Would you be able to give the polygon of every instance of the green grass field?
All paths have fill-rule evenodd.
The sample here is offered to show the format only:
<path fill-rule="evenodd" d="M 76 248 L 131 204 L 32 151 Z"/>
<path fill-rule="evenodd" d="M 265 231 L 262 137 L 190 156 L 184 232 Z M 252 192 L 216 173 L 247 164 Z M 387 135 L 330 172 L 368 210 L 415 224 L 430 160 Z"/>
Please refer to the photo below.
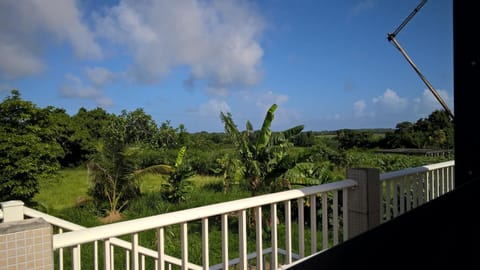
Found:
<path fill-rule="evenodd" d="M 82 166 L 75 168 L 70 168 L 62 169 L 56 179 L 41 181 L 39 193 L 34 197 L 33 201 L 39 204 L 42 209 L 59 212 L 63 210 L 75 208 L 80 202 L 88 197 L 88 189 L 90 185 L 86 168 Z M 197 206 L 194 204 L 204 205 L 210 202 L 214 203 L 216 202 L 229 200 L 249 196 L 249 192 L 245 191 L 230 192 L 233 194 L 224 194 L 220 191 L 223 184 L 220 177 L 196 175 L 189 180 L 192 182 L 192 191 L 189 196 L 189 200 L 178 207 L 183 208 Z M 150 174 L 152 175 L 146 175 L 138 179 L 140 186 L 141 193 L 147 196 L 157 196 L 160 192 L 162 182 L 165 180 L 165 176 Z"/>

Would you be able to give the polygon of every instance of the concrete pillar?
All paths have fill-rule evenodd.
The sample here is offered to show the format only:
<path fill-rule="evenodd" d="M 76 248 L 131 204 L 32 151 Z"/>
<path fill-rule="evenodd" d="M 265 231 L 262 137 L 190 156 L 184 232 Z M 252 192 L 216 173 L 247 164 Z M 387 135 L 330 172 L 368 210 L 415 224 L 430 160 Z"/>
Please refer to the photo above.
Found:
<path fill-rule="evenodd" d="M 347 170 L 347 179 L 357 180 L 358 186 L 348 192 L 348 226 L 349 238 L 353 237 L 366 231 L 378 225 L 379 225 L 380 216 L 380 199 L 379 194 L 380 190 L 380 178 L 378 169 L 370 168 L 353 168 Z"/>
<path fill-rule="evenodd" d="M 8 201 L 6 202 L 2 202 L 0 203 L 3 214 L 3 222 L 7 222 L 23 220 L 24 216 L 23 209 L 24 203 L 21 201 Z"/>
<path fill-rule="evenodd" d="M 53 259 L 52 226 L 41 218 L 33 218 L 24 220 L 5 223 L 0 223 L 0 269 L 10 270 L 11 269 L 52 270 L 54 269 Z"/>

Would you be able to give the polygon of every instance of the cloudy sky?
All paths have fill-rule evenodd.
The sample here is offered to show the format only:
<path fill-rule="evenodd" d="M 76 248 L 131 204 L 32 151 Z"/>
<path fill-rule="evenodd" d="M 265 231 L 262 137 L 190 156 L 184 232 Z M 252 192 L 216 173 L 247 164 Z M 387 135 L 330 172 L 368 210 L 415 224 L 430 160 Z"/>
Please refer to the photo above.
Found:
<path fill-rule="evenodd" d="M 89 109 L 99 107 L 116 114 L 142 108 L 159 124 L 167 120 L 175 127 L 183 123 L 190 132 L 223 130 L 219 112 L 231 112 L 235 121 L 241 129 L 248 119 L 259 129 L 267 108 L 274 103 L 279 105 L 272 128 L 279 130 L 302 124 L 306 130 L 334 130 L 342 128 L 394 128 L 398 122 L 415 121 L 442 107 L 395 47 L 385 39 L 422 1 L 404 0 L 350 0 L 334 1 L 312 0 L 262 0 L 258 1 L 218 0 L 2 0 L 0 4 L 0 98 L 6 98 L 12 89 L 18 89 L 24 98 L 42 107 L 51 106 L 65 108 L 72 116 L 82 107 Z M 452 0 L 436 0 L 427 2 L 396 38 L 453 111 L 453 59 Z"/>

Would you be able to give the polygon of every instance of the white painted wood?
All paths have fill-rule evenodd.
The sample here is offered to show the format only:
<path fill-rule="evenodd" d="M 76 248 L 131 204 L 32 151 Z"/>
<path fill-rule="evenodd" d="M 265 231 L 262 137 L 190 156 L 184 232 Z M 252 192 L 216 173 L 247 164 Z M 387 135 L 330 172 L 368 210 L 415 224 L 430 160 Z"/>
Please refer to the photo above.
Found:
<path fill-rule="evenodd" d="M 228 263 L 229 259 L 228 250 L 228 215 L 226 214 L 222 214 L 221 217 L 221 221 L 222 241 L 222 255 L 223 269 L 228 269 Z"/>
<path fill-rule="evenodd" d="M 164 229 L 165 228 L 161 227 L 157 229 L 157 249 L 158 255 L 157 270 L 164 270 L 165 268 L 165 256 L 164 243 L 165 239 L 164 234 Z"/>
<path fill-rule="evenodd" d="M 181 269 L 183 270 L 187 270 L 188 268 L 188 230 L 187 223 L 185 222 L 180 224 L 181 232 L 180 231 L 181 241 L 181 258 L 182 262 Z"/>
<path fill-rule="evenodd" d="M 409 211 L 411 210 L 411 177 L 407 176 L 406 179 L 407 179 L 406 184 L 406 210 Z"/>
<path fill-rule="evenodd" d="M 239 268 L 242 270 L 246 270 L 248 266 L 247 259 L 247 217 L 246 210 L 243 210 L 239 211 L 239 220 L 238 224 L 239 228 Z"/>
<path fill-rule="evenodd" d="M 398 179 L 396 179 L 392 181 L 393 191 L 393 197 L 392 195 L 393 203 L 393 215 L 394 217 L 398 216 L 399 213 L 398 212 L 399 207 L 398 202 L 401 195 L 398 194 L 398 184 L 400 179 L 396 178 Z"/>
<path fill-rule="evenodd" d="M 385 194 L 385 181 L 381 181 L 379 184 L 380 191 L 379 193 L 380 211 L 380 223 L 382 223 L 385 218 L 385 207 L 386 203 Z"/>
<path fill-rule="evenodd" d="M 260 206 L 255 208 L 255 212 L 256 230 L 256 269 L 259 270 L 263 270 L 263 252 L 262 254 L 263 249 L 262 232 L 263 234 L 262 219 L 262 207 Z"/>
<path fill-rule="evenodd" d="M 105 239 L 104 242 L 104 269 L 108 270 L 112 269 L 111 268 L 110 262 L 111 264 L 110 255 L 110 243 L 109 239 Z"/>
<path fill-rule="evenodd" d="M 284 205 L 285 209 L 285 238 L 286 244 L 285 242 L 286 253 L 285 264 L 289 264 L 292 263 L 292 225 L 291 218 L 292 220 L 291 213 L 291 201 L 289 200 L 285 201 Z"/>
<path fill-rule="evenodd" d="M 143 270 L 145 270 L 145 255 L 141 255 L 140 258 L 140 263 L 141 267 L 139 267 Z"/>
<path fill-rule="evenodd" d="M 383 181 L 388 180 L 402 176 L 409 175 L 417 173 L 425 173 L 425 172 L 434 170 L 440 168 L 447 167 L 451 167 L 455 165 L 455 162 L 452 160 L 453 161 L 449 161 L 438 163 L 422 166 L 400 170 L 389 172 L 384 173 L 380 174 L 380 181 Z"/>
<path fill-rule="evenodd" d="M 132 240 L 131 238 L 132 244 L 132 251 L 131 255 L 132 269 L 135 270 L 139 270 L 139 255 L 138 248 L 139 250 L 138 237 L 138 233 L 134 233 L 133 235 L 132 233 Z"/>
<path fill-rule="evenodd" d="M 391 219 L 391 204 L 390 189 L 391 181 L 386 181 L 385 184 L 385 207 L 386 219 L 387 221 Z"/>
<path fill-rule="evenodd" d="M 316 221 L 317 223 L 316 203 L 316 195 L 310 195 L 310 223 L 311 243 L 311 249 L 310 254 L 316 253 L 317 249 L 317 239 L 316 235 L 317 231 L 317 226 Z"/>
<path fill-rule="evenodd" d="M 77 245 L 72 248 L 72 269 L 75 270 L 81 270 L 81 246 L 79 245 Z"/>
<path fill-rule="evenodd" d="M 99 260 L 98 255 L 98 241 L 94 241 L 94 255 L 93 253 L 94 257 L 94 270 L 98 270 L 98 258 Z"/>
<path fill-rule="evenodd" d="M 202 221 L 202 260 L 203 268 L 204 270 L 208 270 L 209 268 L 209 227 L 208 218 L 203 218 Z"/>
<path fill-rule="evenodd" d="M 327 192 L 323 192 L 325 193 L 322 193 L 322 250 L 324 250 L 328 248 L 328 196 Z"/>
<path fill-rule="evenodd" d="M 277 220 L 277 204 L 273 203 L 275 204 L 271 204 L 271 219 L 270 223 L 271 227 L 272 250 L 271 257 L 271 266 L 274 269 L 278 268 L 278 241 Z"/>
<path fill-rule="evenodd" d="M 400 205 L 399 214 L 403 214 L 405 211 L 405 205 L 408 200 L 408 196 L 405 193 L 405 182 L 407 181 L 406 177 L 401 177 L 400 180 L 399 185 L 400 193 L 399 197 Z"/>
<path fill-rule="evenodd" d="M 125 269 L 128 270 L 129 270 L 131 265 L 130 258 L 131 254 L 130 256 L 130 250 L 125 250 Z"/>
<path fill-rule="evenodd" d="M 339 189 L 356 186 L 356 182 L 348 179 L 327 184 L 280 192 L 263 195 L 232 201 L 210 205 L 147 217 L 94 227 L 87 230 L 81 230 L 64 233 L 61 235 L 54 235 L 54 249 L 76 245 L 121 235 L 126 235 L 138 232 L 196 220 L 206 217 L 214 216 L 251 208 L 262 205 L 282 202 L 291 199 L 295 199 L 313 194 Z"/>
<path fill-rule="evenodd" d="M 333 193 L 333 237 L 333 245 L 337 245 L 339 242 L 339 226 L 338 211 L 339 213 L 338 206 L 338 192 L 336 189 Z"/>
<path fill-rule="evenodd" d="M 343 225 L 342 223 L 343 229 L 343 239 L 341 240 L 345 241 L 349 239 L 349 235 L 348 233 L 349 229 L 348 226 L 349 222 L 348 215 L 348 188 L 343 188 L 342 191 L 342 205 Z"/>
<path fill-rule="evenodd" d="M 418 183 L 416 175 L 413 175 L 411 176 L 412 180 L 412 202 L 413 206 L 411 207 L 416 208 L 418 205 Z"/>
<path fill-rule="evenodd" d="M 111 244 L 110 247 L 110 264 L 111 270 L 114 270 L 115 268 L 115 266 L 114 261 L 115 263 L 114 257 L 115 253 L 114 250 L 115 246 Z M 131 249 L 131 244 L 130 247 Z"/>
<path fill-rule="evenodd" d="M 304 216 L 304 198 L 299 198 L 298 200 L 297 198 L 298 216 L 298 229 L 299 249 L 299 256 L 303 258 L 304 256 L 305 258 L 305 233 L 304 229 L 305 225 Z"/>
<path fill-rule="evenodd" d="M 64 266 L 63 263 L 64 265 L 63 256 L 63 248 L 60 248 L 59 251 L 58 255 L 59 257 L 59 270 L 63 270 Z M 58 231 L 59 234 L 63 233 L 63 229 L 61 228 L 59 228 Z"/>

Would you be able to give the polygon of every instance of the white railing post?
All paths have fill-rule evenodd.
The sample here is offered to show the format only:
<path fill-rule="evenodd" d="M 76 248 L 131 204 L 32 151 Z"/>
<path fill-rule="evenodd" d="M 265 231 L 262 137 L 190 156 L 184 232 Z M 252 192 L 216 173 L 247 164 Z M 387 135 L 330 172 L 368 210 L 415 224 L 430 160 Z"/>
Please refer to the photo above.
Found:
<path fill-rule="evenodd" d="M 1 207 L 3 214 L 3 223 L 7 222 L 18 221 L 23 220 L 24 214 L 23 209 L 24 203 L 21 201 L 14 200 L 14 201 L 1 202 Z"/>
<path fill-rule="evenodd" d="M 380 182 L 379 169 L 367 168 L 354 168 L 347 171 L 347 178 L 357 181 L 357 186 L 348 192 L 348 205 L 349 225 L 348 224 L 349 233 L 348 234 L 350 238 L 362 233 L 378 225 L 379 225 L 380 201 L 379 202 Z"/>

